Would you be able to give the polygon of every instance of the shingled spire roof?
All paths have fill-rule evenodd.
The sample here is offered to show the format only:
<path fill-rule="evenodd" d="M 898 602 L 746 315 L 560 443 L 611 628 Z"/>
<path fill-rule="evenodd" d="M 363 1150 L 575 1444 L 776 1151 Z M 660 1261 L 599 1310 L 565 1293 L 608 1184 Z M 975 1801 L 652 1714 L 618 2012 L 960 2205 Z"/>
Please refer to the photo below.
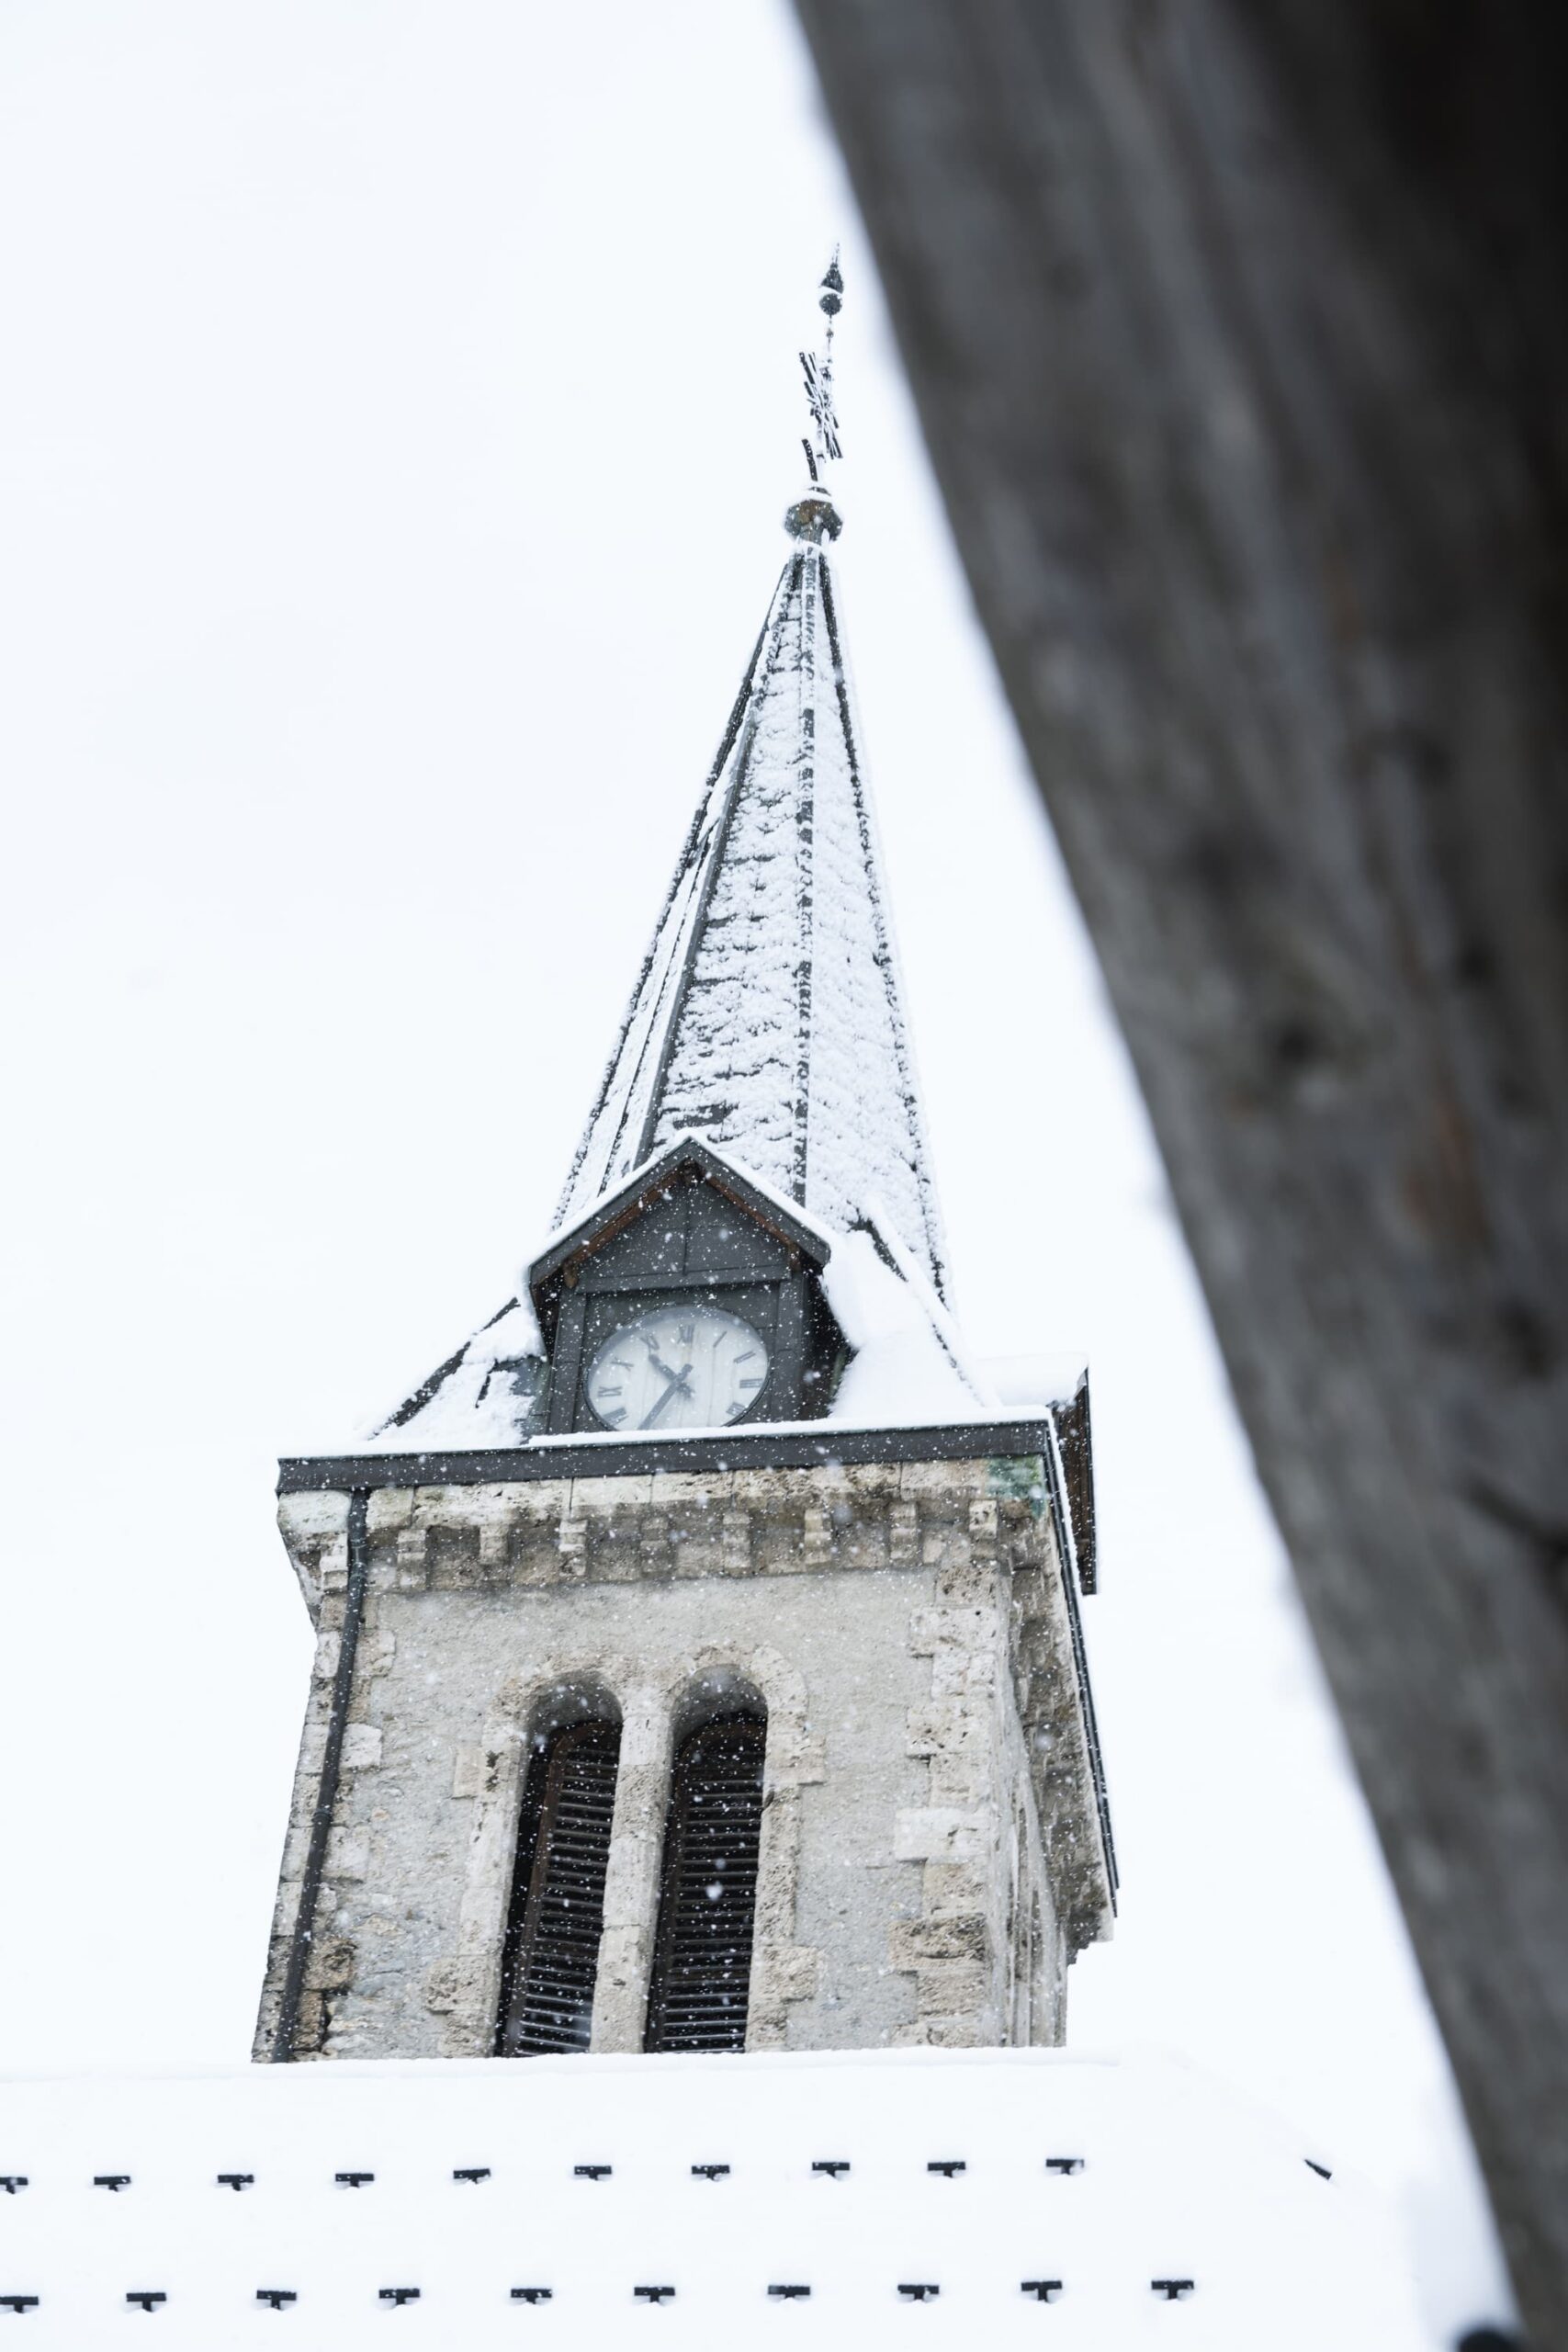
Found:
<path fill-rule="evenodd" d="M 699 1134 L 831 1228 L 846 1231 L 875 1208 L 941 1289 L 942 1248 L 901 1005 L 872 811 L 863 774 L 826 540 L 840 524 L 826 492 L 815 486 L 786 518 L 798 544 L 785 562 L 557 1215 L 564 1227 L 662 1148 L 688 1133 Z"/>
<path fill-rule="evenodd" d="M 855 1359 L 835 1395 L 833 1410 L 941 1416 L 987 1404 L 944 1307 L 943 1247 L 900 1001 L 874 825 L 863 771 L 827 547 L 842 526 L 823 477 L 840 454 L 832 399 L 832 327 L 843 289 L 835 256 L 818 293 L 829 326 L 820 356 L 801 355 L 815 436 L 805 447 L 811 484 L 784 518 L 793 540 L 555 1218 L 555 1235 L 570 1233 L 653 1160 L 698 1139 L 781 1203 L 792 1199 L 829 1245 L 824 1283 Z M 462 1445 L 531 1442 L 547 1379 L 543 1344 L 526 1280 L 513 1298 L 377 1427 L 377 1443 Z"/>

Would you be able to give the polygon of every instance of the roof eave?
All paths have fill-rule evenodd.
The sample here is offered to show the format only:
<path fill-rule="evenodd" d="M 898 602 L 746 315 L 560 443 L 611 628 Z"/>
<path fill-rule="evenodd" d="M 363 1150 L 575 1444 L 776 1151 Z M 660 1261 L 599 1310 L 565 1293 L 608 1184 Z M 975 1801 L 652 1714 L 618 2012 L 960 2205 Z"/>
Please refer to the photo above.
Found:
<path fill-rule="evenodd" d="M 1098 1589 L 1098 1547 L 1089 1374 L 1086 1369 L 1080 1376 L 1072 1399 L 1051 1406 L 1062 1454 L 1066 1505 L 1070 1517 L 1082 1592 L 1092 1595 Z"/>
<path fill-rule="evenodd" d="M 819 1272 L 831 1256 L 831 1238 L 824 1228 L 715 1147 L 695 1136 L 686 1136 L 662 1149 L 614 1191 L 600 1199 L 527 1267 L 525 1281 L 536 1302 L 576 1262 L 591 1256 L 651 1205 L 675 1175 L 692 1170 Z"/>

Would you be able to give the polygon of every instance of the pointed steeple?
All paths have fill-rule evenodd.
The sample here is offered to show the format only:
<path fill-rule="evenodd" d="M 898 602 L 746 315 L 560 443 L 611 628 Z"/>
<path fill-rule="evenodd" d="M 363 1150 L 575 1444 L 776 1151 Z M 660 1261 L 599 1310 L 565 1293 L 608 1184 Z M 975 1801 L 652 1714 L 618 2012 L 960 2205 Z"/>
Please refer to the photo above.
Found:
<path fill-rule="evenodd" d="M 940 1291 L 943 1250 L 904 1017 L 874 825 L 861 760 L 828 547 L 841 521 L 822 477 L 840 450 L 832 403 L 831 329 L 842 289 L 835 257 L 821 293 L 829 325 L 824 356 L 802 358 L 817 435 L 807 449 L 812 481 L 784 519 L 794 537 L 558 1212 L 557 1227 L 569 1224 L 668 1144 L 698 1134 L 832 1229 L 847 1230 L 873 1211 L 891 1226 Z"/>
<path fill-rule="evenodd" d="M 687 1144 L 711 1147 L 735 1181 L 796 1205 L 834 1261 L 829 1285 L 855 1361 L 835 1397 L 861 1411 L 859 1374 L 877 1363 L 876 1396 L 921 1411 L 971 1408 L 981 1397 L 945 1310 L 944 1254 L 848 674 L 828 548 L 842 527 L 829 480 L 841 449 L 833 401 L 832 329 L 843 291 L 836 254 L 818 294 L 828 324 L 820 354 L 801 356 L 813 434 L 804 444 L 809 481 L 784 519 L 792 541 L 553 1223 L 558 1241 L 615 1207 L 629 1179 Z M 531 1440 L 552 1389 L 527 1278 L 513 1299 L 378 1424 L 374 1440 L 387 1446 L 506 1444 Z"/>

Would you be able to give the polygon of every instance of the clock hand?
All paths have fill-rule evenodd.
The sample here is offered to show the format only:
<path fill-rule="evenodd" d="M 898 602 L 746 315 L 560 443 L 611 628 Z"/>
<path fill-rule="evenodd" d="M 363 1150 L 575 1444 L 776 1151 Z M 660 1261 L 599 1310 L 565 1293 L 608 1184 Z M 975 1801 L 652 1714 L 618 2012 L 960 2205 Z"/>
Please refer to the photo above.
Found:
<path fill-rule="evenodd" d="M 651 1367 L 665 1378 L 679 1383 L 688 1377 L 692 1367 L 688 1365 L 683 1373 L 676 1374 L 657 1355 L 654 1340 L 644 1340 L 649 1351 L 649 1358 Z"/>
<path fill-rule="evenodd" d="M 640 1425 L 642 1429 L 649 1429 L 674 1395 L 680 1393 L 690 1398 L 693 1393 L 688 1385 L 692 1366 L 688 1365 L 682 1372 L 671 1377 L 668 1385 Z M 668 1370 L 663 1366 L 660 1366 L 660 1370 Z"/>

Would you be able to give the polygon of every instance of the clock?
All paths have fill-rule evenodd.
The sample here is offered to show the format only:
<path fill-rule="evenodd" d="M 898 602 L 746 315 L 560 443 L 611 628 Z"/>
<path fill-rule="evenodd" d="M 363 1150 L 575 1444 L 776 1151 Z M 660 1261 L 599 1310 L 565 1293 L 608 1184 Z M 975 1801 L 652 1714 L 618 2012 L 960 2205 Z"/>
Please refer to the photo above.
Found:
<path fill-rule="evenodd" d="M 592 1356 L 584 1385 L 590 1405 L 605 1427 L 626 1432 L 716 1427 L 737 1420 L 757 1401 L 768 1374 L 769 1354 L 761 1335 L 741 1317 L 714 1307 L 685 1301 L 649 1310 L 619 1327 Z"/>

